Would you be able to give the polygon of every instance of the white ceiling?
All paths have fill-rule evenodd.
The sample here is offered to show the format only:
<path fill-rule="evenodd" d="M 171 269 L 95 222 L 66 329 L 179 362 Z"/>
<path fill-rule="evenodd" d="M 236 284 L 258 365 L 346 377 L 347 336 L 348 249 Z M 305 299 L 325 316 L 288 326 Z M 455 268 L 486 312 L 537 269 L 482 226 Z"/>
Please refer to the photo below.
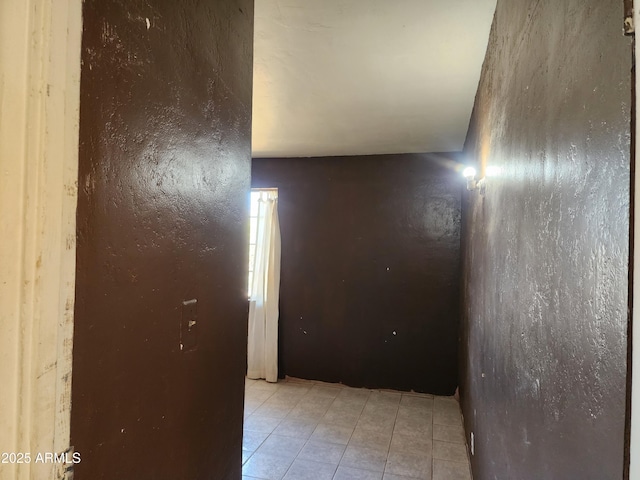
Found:
<path fill-rule="evenodd" d="M 253 157 L 296 157 L 421 152 L 461 151 L 466 134 L 486 48 L 496 0 L 255 0 L 253 119 Z"/>

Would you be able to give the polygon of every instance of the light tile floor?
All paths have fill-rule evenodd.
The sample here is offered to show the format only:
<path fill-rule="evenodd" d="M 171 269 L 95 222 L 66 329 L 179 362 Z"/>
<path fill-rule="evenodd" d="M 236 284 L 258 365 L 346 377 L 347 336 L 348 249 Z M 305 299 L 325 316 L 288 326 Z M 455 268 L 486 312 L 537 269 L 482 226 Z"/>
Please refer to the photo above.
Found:
<path fill-rule="evenodd" d="M 350 388 L 342 385 L 292 379 L 281 381 L 275 384 L 247 379 L 246 384 L 243 454 L 243 480 L 259 479 L 272 480 L 395 480 L 425 479 L 430 480 L 471 480 L 470 471 L 459 405 L 453 397 L 440 397 L 423 394 Z"/>

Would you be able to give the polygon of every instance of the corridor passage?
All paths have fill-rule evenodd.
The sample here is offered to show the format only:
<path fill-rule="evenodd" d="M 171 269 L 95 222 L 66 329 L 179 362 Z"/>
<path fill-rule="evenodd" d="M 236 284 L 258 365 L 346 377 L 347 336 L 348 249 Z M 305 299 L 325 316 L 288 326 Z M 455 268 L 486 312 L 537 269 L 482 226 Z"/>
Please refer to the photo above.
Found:
<path fill-rule="evenodd" d="M 351 388 L 341 385 L 287 378 L 275 384 L 247 379 L 246 386 L 243 452 L 243 480 L 259 479 L 270 480 L 399 480 L 417 479 L 434 480 L 471 480 L 459 405 L 453 397 L 436 397 L 424 394 Z"/>

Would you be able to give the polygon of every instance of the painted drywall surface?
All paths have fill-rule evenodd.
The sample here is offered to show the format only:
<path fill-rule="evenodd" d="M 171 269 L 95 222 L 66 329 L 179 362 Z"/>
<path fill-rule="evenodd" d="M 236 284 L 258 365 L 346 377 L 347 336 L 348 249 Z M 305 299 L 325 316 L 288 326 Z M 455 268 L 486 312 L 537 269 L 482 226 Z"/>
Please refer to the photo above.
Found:
<path fill-rule="evenodd" d="M 142 2 L 96 0 L 85 2 L 82 59 L 76 313 L 71 438 L 82 459 L 75 472 L 77 480 L 105 478 L 239 479 L 240 475 L 244 372 L 246 364 L 246 245 L 248 241 L 248 192 L 250 184 L 250 136 L 253 2 L 246 0 L 225 2 L 153 0 Z M 196 336 L 180 327 L 192 305 L 184 308 L 182 302 L 197 299 Z"/>
<path fill-rule="evenodd" d="M 0 467 L 0 479 L 63 478 L 64 464 L 36 463 L 37 452 L 63 453 L 69 445 L 71 366 L 75 261 L 75 232 L 81 20 L 81 2 L 77 0 L 9 0 L 0 3 L 0 169 L 0 360 L 0 453 L 26 453 L 32 457 L 2 457 Z"/>
<path fill-rule="evenodd" d="M 625 406 L 630 157 L 631 40 L 622 34 L 623 2 L 591 0 L 560 2 L 499 1 L 474 112 L 467 148 L 479 161 L 502 168 L 499 176 L 486 179 L 486 194 L 471 193 L 463 199 L 464 272 L 463 277 L 463 357 L 469 358 L 462 366 L 463 409 L 468 433 L 474 431 L 475 451 L 472 461 L 475 480 L 502 478 L 537 479 L 622 479 Z"/>
<path fill-rule="evenodd" d="M 292 159 L 254 159 L 252 166 L 252 187 L 278 187 L 282 248 L 280 304 L 280 374 L 359 386 L 393 388 L 452 395 L 457 385 L 460 199 L 463 178 L 453 169 L 450 157 L 424 154 Z"/>
<path fill-rule="evenodd" d="M 297 0 L 263 0 L 256 3 L 253 128 L 253 157 L 297 157 L 445 151 L 458 151 L 462 148 L 472 109 L 496 0 L 394 0 L 369 0 L 362 2 L 330 0 L 300 4 Z"/>

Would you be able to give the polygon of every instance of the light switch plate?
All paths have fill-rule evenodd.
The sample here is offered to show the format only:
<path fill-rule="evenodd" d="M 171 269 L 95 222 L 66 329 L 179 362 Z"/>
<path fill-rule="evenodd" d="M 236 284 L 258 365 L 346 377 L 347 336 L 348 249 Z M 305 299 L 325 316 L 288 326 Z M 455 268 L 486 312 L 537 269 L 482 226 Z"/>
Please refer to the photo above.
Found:
<path fill-rule="evenodd" d="M 180 347 L 181 351 L 191 351 L 196 349 L 197 345 L 197 299 L 190 299 L 182 302 L 182 312 L 180 328 Z"/>

